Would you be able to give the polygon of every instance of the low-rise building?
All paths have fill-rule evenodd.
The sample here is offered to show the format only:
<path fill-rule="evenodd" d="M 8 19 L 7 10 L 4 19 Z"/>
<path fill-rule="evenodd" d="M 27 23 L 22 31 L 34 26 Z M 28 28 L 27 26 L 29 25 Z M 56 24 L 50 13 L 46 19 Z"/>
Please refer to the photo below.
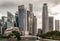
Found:
<path fill-rule="evenodd" d="M 11 27 L 6 29 L 4 34 L 8 36 L 12 31 L 18 31 L 19 33 L 19 28 L 17 27 Z"/>

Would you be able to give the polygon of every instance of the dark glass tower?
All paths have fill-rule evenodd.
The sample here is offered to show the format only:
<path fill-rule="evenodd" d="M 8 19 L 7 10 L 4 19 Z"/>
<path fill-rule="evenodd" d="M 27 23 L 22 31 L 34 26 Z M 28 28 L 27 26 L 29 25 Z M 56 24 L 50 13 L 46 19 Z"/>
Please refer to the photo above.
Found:
<path fill-rule="evenodd" d="M 18 27 L 19 27 L 18 15 L 18 12 L 16 12 L 15 15 L 15 25 L 13 26 Z"/>

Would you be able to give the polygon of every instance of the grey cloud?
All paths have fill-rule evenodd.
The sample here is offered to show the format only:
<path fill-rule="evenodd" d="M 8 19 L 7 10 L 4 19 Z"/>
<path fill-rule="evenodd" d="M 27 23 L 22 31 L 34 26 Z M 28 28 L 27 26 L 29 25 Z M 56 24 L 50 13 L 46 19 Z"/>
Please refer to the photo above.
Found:
<path fill-rule="evenodd" d="M 48 2 L 51 2 L 56 4 L 60 4 L 60 0 L 48 0 Z"/>
<path fill-rule="evenodd" d="M 42 11 L 43 2 L 44 3 L 46 3 L 47 2 L 49 6 L 51 3 L 54 4 L 53 6 L 56 4 L 60 3 L 60 0 L 4 0 L 6 1 L 3 0 L 1 3 L 3 4 L 0 4 L 0 7 L 13 7 L 17 6 L 21 4 L 25 4 L 23 5 L 28 6 L 29 3 L 32 3 L 33 5 L 34 12 L 35 11 Z"/>
<path fill-rule="evenodd" d="M 42 7 L 43 9 L 42 5 L 43 7 L 43 3 L 48 3 L 48 7 L 50 8 L 58 4 L 60 4 L 60 0 L 0 0 L 0 9 L 4 9 L 15 8 L 19 8 L 16 6 L 23 4 L 27 7 L 28 7 L 28 4 L 31 3 L 33 4 L 33 9 L 34 11 L 38 11 L 42 13 Z M 15 9 L 15 11 L 16 11 L 16 10 Z M 52 13 L 51 12 L 51 14 L 52 14 Z"/>
<path fill-rule="evenodd" d="M 13 7 L 18 5 L 17 4 L 10 2 L 4 2 L 4 3 L 0 5 L 0 7 L 5 7 L 5 8 L 9 7 Z"/>

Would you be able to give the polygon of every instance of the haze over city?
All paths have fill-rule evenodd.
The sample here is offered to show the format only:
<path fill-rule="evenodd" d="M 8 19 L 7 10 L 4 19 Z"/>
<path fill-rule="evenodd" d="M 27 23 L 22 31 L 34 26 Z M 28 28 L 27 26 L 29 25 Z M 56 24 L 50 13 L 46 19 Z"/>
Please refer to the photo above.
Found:
<path fill-rule="evenodd" d="M 33 12 L 35 16 L 36 14 L 37 20 L 37 28 L 42 28 L 42 13 L 43 3 L 47 3 L 48 7 L 48 10 L 49 16 L 54 16 L 54 19 L 56 19 L 60 20 L 60 0 L 0 0 L 0 19 L 1 17 L 2 16 L 6 16 L 7 15 L 7 11 L 10 11 L 14 16 L 15 14 L 15 13 L 18 9 L 17 10 L 18 6 L 19 5 L 23 5 L 21 4 L 25 5 L 25 8 L 28 9 L 28 5 L 29 3 L 33 4 Z"/>

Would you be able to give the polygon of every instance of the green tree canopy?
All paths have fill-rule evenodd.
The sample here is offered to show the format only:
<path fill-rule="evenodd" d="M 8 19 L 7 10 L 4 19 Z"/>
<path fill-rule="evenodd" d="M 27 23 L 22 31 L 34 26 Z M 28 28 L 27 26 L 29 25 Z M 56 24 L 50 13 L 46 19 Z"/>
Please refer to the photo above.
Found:
<path fill-rule="evenodd" d="M 9 34 L 8 37 L 12 37 L 13 36 L 17 38 L 19 40 L 22 38 L 20 36 L 22 35 L 17 31 L 11 31 L 13 32 Z"/>
<path fill-rule="evenodd" d="M 39 35 L 40 37 L 50 39 L 60 40 L 60 31 L 50 31 L 52 32 L 48 32 L 44 34 Z"/>

